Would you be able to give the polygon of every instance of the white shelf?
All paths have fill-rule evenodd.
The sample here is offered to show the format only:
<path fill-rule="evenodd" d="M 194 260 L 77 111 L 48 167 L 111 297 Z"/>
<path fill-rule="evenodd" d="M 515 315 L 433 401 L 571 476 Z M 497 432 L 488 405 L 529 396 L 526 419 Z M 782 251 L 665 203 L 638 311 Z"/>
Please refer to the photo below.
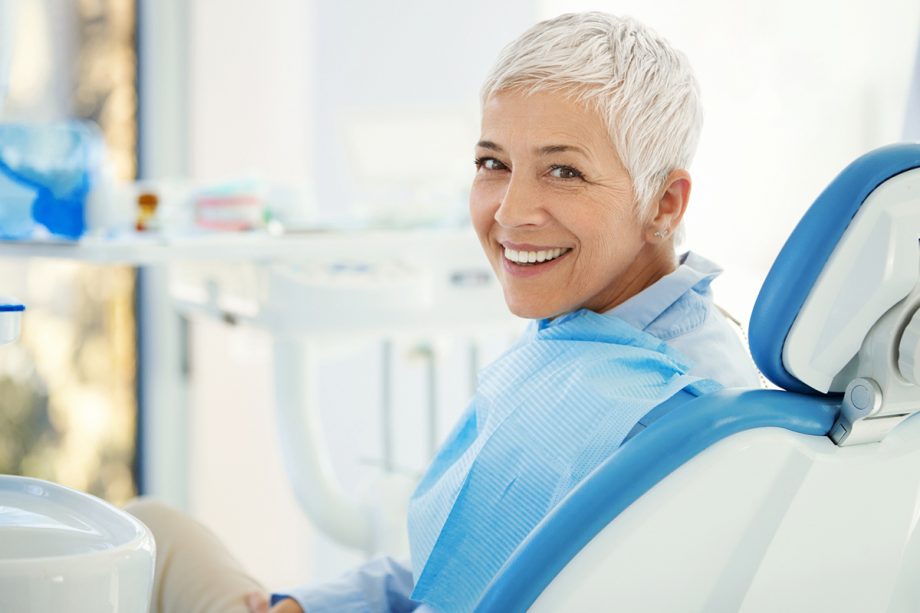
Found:
<path fill-rule="evenodd" d="M 77 241 L 0 241 L 0 258 L 51 258 L 113 264 L 146 265 L 188 260 L 209 261 L 243 261 L 250 262 L 300 260 L 314 256 L 347 258 L 351 254 L 362 259 L 375 252 L 384 254 L 393 252 L 394 246 L 403 247 L 410 245 L 415 249 L 431 249 L 433 257 L 454 245 L 468 245 L 475 240 L 472 230 L 463 228 L 443 229 L 352 231 L 319 231 L 275 236 L 258 232 L 185 235 L 132 234 L 110 239 L 87 237 Z"/>
<path fill-rule="evenodd" d="M 154 292 L 170 296 L 170 307 L 185 312 L 248 323 L 282 332 L 317 335 L 334 330 L 335 334 L 390 330 L 475 326 L 511 320 L 488 262 L 471 228 L 318 232 L 272 236 L 265 233 L 220 233 L 179 236 L 137 234 L 115 239 L 85 238 L 76 242 L 0 242 L 0 259 L 50 258 L 107 265 L 152 266 L 162 270 L 161 285 Z M 366 318 L 368 306 L 373 306 L 375 317 Z"/>

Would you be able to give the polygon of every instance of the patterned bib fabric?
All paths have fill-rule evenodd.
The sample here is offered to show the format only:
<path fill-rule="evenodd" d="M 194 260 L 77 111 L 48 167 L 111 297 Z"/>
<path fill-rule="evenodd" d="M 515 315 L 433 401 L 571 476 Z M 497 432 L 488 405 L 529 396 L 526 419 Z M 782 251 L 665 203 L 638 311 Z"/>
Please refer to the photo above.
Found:
<path fill-rule="evenodd" d="M 464 417 L 435 458 L 410 501 L 408 517 L 413 571 L 417 582 L 411 598 L 446 612 L 471 610 L 488 583 L 516 547 L 556 503 L 616 450 L 641 416 L 682 389 L 698 396 L 722 388 L 718 383 L 690 376 L 683 358 L 658 339 L 614 317 L 583 310 L 552 320 L 539 322 L 524 339 L 480 373 L 478 389 Z"/>

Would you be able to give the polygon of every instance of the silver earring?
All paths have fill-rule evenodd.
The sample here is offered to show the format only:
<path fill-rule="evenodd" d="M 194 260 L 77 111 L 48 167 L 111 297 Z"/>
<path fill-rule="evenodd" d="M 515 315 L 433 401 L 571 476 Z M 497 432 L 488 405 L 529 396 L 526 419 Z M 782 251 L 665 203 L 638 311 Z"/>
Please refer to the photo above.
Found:
<path fill-rule="evenodd" d="M 653 235 L 657 238 L 662 239 L 668 236 L 669 232 L 669 231 L 668 227 L 663 230 L 657 231 Z"/>

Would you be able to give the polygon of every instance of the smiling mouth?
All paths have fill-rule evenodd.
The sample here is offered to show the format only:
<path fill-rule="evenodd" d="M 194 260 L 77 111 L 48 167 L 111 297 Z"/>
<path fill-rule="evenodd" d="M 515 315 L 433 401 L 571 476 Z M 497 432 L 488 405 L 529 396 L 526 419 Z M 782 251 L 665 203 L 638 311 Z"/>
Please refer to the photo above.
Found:
<path fill-rule="evenodd" d="M 524 266 L 529 266 L 541 264 L 557 259 L 568 253 L 572 249 L 568 248 L 556 248 L 534 251 L 520 251 L 511 249 L 506 247 L 503 251 L 504 258 L 514 264 Z"/>

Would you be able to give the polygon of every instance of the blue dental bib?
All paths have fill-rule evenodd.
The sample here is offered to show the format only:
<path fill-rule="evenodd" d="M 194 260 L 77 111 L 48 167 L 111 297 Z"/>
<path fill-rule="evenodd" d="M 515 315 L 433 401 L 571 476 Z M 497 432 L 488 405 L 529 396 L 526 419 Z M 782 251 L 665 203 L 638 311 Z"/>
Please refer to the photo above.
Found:
<path fill-rule="evenodd" d="M 633 327 L 614 316 L 583 310 L 552 320 L 539 321 L 521 341 L 480 373 L 478 389 L 464 416 L 430 466 L 411 499 L 408 514 L 412 562 L 416 583 L 412 598 L 446 612 L 471 610 L 484 588 L 512 552 L 545 515 L 589 473 L 616 450 L 640 418 L 682 389 L 696 396 L 722 388 L 718 383 L 690 376 L 684 359 L 659 339 Z"/>

